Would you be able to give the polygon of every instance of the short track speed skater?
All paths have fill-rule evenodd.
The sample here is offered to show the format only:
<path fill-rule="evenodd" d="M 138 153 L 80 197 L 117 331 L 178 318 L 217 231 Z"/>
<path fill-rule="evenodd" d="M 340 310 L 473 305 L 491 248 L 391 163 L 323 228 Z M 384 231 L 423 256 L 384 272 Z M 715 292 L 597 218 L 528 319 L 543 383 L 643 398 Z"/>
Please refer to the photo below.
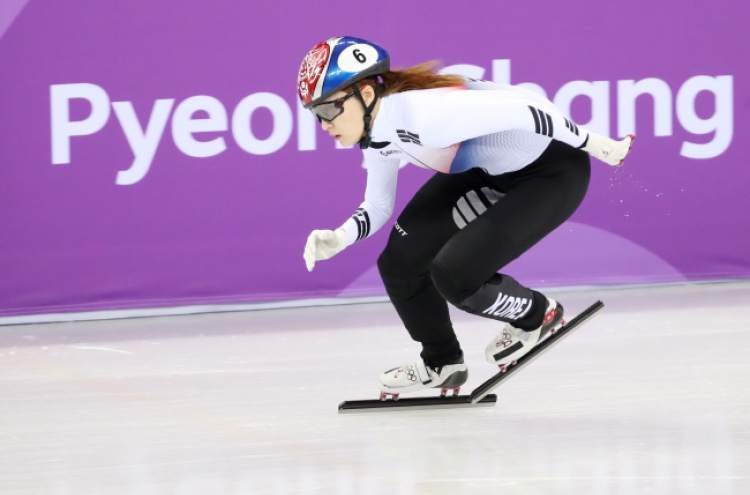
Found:
<path fill-rule="evenodd" d="M 363 400 L 342 402 L 338 407 L 339 413 L 364 412 L 424 409 L 493 407 L 497 400 L 497 396 L 490 393 L 505 381 L 577 329 L 605 306 L 600 300 L 557 329 L 554 333 L 538 344 L 529 352 L 508 366 L 500 366 L 500 372 L 483 383 L 468 395 L 458 395 L 456 388 L 451 396 L 444 387 L 441 391 L 441 395 L 437 397 L 399 398 L 397 394 L 387 398 L 387 394 L 381 394 L 381 400 Z"/>

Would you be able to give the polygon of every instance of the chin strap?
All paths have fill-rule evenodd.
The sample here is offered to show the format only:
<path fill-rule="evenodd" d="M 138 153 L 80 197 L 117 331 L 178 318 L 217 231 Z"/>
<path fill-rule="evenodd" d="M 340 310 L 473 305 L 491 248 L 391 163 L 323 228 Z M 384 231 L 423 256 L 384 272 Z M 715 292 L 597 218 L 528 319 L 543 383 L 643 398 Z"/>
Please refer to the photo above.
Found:
<path fill-rule="evenodd" d="M 383 91 L 381 85 L 374 86 L 375 96 L 370 106 L 366 105 L 357 85 L 358 84 L 353 84 L 351 87 L 353 91 L 356 95 L 363 107 L 365 112 L 363 119 L 364 121 L 364 134 L 359 143 L 360 149 L 367 149 L 372 143 L 370 134 L 372 119 L 371 113 Z"/>

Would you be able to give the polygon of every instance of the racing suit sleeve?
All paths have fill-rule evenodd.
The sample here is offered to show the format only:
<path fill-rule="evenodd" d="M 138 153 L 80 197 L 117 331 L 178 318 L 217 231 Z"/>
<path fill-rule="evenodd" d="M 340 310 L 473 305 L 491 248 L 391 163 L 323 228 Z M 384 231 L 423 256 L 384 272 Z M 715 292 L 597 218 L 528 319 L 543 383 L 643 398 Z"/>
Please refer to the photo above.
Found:
<path fill-rule="evenodd" d="M 538 95 L 511 93 L 507 91 L 486 91 L 466 90 L 451 92 L 445 95 L 429 114 L 419 135 L 424 145 L 444 148 L 460 142 L 481 136 L 516 129 L 524 130 L 552 138 L 577 148 L 584 144 L 589 133 L 568 119 L 548 100 Z"/>
<path fill-rule="evenodd" d="M 363 154 L 365 158 L 364 165 L 367 171 L 367 182 L 364 200 L 352 216 L 340 228 L 345 231 L 350 245 L 372 235 L 384 225 L 392 215 L 395 204 L 397 178 L 400 160 L 396 158 L 389 158 L 381 159 L 376 150 L 365 150 Z"/>

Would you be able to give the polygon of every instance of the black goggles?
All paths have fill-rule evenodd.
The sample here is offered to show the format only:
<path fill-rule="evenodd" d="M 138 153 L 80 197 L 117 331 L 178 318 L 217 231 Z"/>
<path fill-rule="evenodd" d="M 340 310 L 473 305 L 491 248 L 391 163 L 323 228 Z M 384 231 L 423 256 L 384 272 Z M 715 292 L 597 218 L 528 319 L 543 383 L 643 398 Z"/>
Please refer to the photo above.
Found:
<path fill-rule="evenodd" d="M 343 109 L 344 102 L 356 93 L 352 92 L 340 98 L 328 102 L 324 102 L 316 105 L 311 108 L 312 113 L 317 117 L 319 121 L 323 121 L 330 122 L 344 112 L 344 107 Z"/>

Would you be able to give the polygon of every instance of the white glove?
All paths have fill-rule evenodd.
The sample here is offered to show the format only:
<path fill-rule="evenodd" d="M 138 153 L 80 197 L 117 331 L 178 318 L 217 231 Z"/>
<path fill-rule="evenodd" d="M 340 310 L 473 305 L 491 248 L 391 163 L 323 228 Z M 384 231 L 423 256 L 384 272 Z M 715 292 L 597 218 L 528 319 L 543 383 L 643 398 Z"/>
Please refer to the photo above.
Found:
<path fill-rule="evenodd" d="M 605 136 L 589 132 L 587 143 L 582 149 L 602 161 L 610 165 L 618 166 L 624 164 L 624 159 L 631 149 L 632 144 L 635 139 L 635 135 L 629 135 L 621 141 L 617 141 Z"/>
<path fill-rule="evenodd" d="M 308 237 L 303 255 L 308 271 L 312 271 L 317 260 L 325 260 L 332 257 L 347 247 L 348 243 L 348 238 L 343 229 L 336 229 L 336 231 L 326 230 L 314 230 Z"/>

